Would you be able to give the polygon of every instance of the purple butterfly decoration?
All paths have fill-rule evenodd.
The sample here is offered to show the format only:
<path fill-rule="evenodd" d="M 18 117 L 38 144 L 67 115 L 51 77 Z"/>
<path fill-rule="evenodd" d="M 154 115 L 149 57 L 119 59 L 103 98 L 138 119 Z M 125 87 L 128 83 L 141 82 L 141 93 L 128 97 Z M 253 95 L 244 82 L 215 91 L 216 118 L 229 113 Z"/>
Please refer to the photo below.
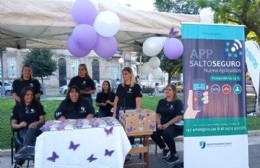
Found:
<path fill-rule="evenodd" d="M 69 149 L 73 149 L 74 151 L 81 145 L 79 144 L 74 144 L 74 142 L 72 141 L 70 141 Z"/>
<path fill-rule="evenodd" d="M 146 116 L 139 114 L 139 120 L 144 120 L 144 117 Z"/>
<path fill-rule="evenodd" d="M 95 161 L 93 160 L 97 160 L 98 159 L 94 157 L 94 155 L 93 153 L 90 157 L 89 156 L 87 160 L 90 162 Z"/>
<path fill-rule="evenodd" d="M 151 130 L 155 130 L 155 124 L 150 124 L 150 128 Z"/>
<path fill-rule="evenodd" d="M 99 122 L 98 124 L 97 120 L 93 120 L 95 119 L 89 121 L 89 125 L 93 128 L 95 128 L 99 126 Z"/>
<path fill-rule="evenodd" d="M 127 131 L 128 133 L 133 132 L 133 127 L 132 126 L 129 128 L 127 128 Z"/>
<path fill-rule="evenodd" d="M 47 160 L 54 162 L 57 161 L 55 160 L 59 158 L 60 157 L 56 154 L 57 153 L 53 151 L 52 154 L 52 156 L 47 158 Z"/>
<path fill-rule="evenodd" d="M 170 38 L 174 38 L 179 32 L 180 31 L 174 31 L 174 30 L 173 26 L 170 30 L 169 35 Z"/>
<path fill-rule="evenodd" d="M 108 128 L 110 129 L 104 128 L 104 130 L 107 136 L 108 135 L 113 133 L 113 127 Z"/>
<path fill-rule="evenodd" d="M 107 156 L 111 157 L 114 152 L 114 150 L 109 151 L 108 149 L 105 149 L 105 156 Z"/>

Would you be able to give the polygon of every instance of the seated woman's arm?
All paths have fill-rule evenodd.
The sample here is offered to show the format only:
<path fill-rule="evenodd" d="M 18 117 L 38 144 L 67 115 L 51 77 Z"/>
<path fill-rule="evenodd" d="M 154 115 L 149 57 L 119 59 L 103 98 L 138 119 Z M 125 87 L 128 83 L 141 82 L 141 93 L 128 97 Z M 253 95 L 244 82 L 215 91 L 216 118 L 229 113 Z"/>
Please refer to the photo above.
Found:
<path fill-rule="evenodd" d="M 61 120 L 61 121 L 66 119 L 65 115 L 64 117 L 64 112 L 65 106 L 64 108 L 65 104 L 64 101 L 62 101 L 59 106 L 56 110 L 54 114 L 54 118 L 57 120 Z"/>
<path fill-rule="evenodd" d="M 18 124 L 18 121 L 14 119 L 11 121 L 12 128 L 16 130 L 17 129 L 19 129 L 23 128 L 27 126 L 27 123 L 23 121 Z"/>
<path fill-rule="evenodd" d="M 46 116 L 42 115 L 40 116 L 39 117 L 39 121 L 36 121 L 30 124 L 29 127 L 30 128 L 37 128 L 39 126 L 43 125 L 45 122 L 45 117 Z"/>
<path fill-rule="evenodd" d="M 95 116 L 92 114 L 88 114 L 86 118 L 89 119 L 89 118 L 93 118 Z"/>
<path fill-rule="evenodd" d="M 65 116 L 64 116 L 60 116 L 60 117 L 56 119 L 62 121 L 67 119 L 66 118 Z"/>
<path fill-rule="evenodd" d="M 87 119 L 92 118 L 94 117 L 95 111 L 93 106 L 87 101 L 86 103 L 85 101 L 85 108 L 87 109 L 87 113 L 86 117 Z"/>
<path fill-rule="evenodd" d="M 183 116 L 181 115 L 177 115 L 177 116 L 173 118 L 168 122 L 162 125 L 163 126 L 163 130 L 164 129 L 173 124 L 177 123 L 183 119 Z"/>

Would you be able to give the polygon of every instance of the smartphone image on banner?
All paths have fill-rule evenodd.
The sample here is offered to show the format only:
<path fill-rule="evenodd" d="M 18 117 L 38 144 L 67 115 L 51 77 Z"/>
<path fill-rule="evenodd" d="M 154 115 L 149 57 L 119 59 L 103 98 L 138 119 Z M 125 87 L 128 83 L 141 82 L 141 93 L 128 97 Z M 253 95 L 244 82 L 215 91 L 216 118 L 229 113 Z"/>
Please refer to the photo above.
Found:
<path fill-rule="evenodd" d="M 203 82 L 197 81 L 199 82 L 195 82 L 192 84 L 193 96 L 193 109 L 196 110 L 202 110 L 203 108 L 203 94 L 206 89 L 206 85 L 205 82 Z"/>

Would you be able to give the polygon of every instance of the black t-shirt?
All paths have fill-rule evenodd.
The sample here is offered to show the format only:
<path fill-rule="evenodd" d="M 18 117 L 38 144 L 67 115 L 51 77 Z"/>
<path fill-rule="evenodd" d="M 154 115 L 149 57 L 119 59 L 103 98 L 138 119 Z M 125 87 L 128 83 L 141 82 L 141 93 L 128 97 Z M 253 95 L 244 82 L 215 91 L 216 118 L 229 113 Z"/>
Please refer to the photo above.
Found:
<path fill-rule="evenodd" d="M 108 100 L 112 102 L 114 101 L 115 95 L 112 91 L 110 94 L 106 93 L 99 92 L 97 95 L 96 100 L 97 103 L 104 103 Z M 102 111 L 109 115 L 109 114 L 113 114 L 109 111 L 111 111 L 111 109 L 113 106 L 109 104 L 106 104 L 106 106 L 101 106 L 99 107 L 100 111 Z"/>
<path fill-rule="evenodd" d="M 90 78 L 86 79 L 87 78 L 83 78 L 79 76 L 76 76 L 71 79 L 69 84 L 68 87 L 76 86 L 81 90 L 79 91 L 83 90 L 87 90 L 85 91 L 96 89 L 94 81 Z M 91 97 L 91 95 L 89 94 L 82 94 L 83 97 Z"/>
<path fill-rule="evenodd" d="M 33 87 L 34 91 L 35 94 L 42 93 L 41 88 L 41 86 L 38 80 L 37 79 L 33 79 L 27 80 L 16 79 L 15 81 L 14 79 L 13 86 L 12 93 L 16 93 L 18 96 L 19 97 L 21 98 L 21 93 L 23 89 L 24 88 L 29 86 Z"/>
<path fill-rule="evenodd" d="M 67 119 L 75 119 L 86 118 L 88 114 L 93 114 L 94 116 L 94 109 L 92 105 L 90 105 L 90 103 L 81 98 L 79 101 L 74 103 L 68 100 L 63 100 L 56 111 L 55 112 L 55 118 L 58 119 L 62 116 L 63 116 Z"/>
<path fill-rule="evenodd" d="M 123 108 L 125 108 L 124 107 L 129 109 L 130 108 L 135 109 L 136 107 L 136 98 L 138 97 L 142 97 L 141 86 L 135 83 L 133 87 L 130 87 L 130 85 L 125 85 L 124 87 L 120 84 L 117 89 L 116 96 L 118 96 L 119 100 L 117 106 Z"/>
<path fill-rule="evenodd" d="M 172 119 L 178 115 L 184 116 L 183 115 L 183 105 L 182 101 L 178 99 L 174 101 L 171 102 L 167 101 L 164 97 L 164 99 L 159 100 L 157 107 L 156 112 L 157 113 L 161 115 L 161 124 L 164 124 L 168 122 Z"/>
<path fill-rule="evenodd" d="M 17 120 L 18 124 L 19 123 L 23 121 L 27 123 L 27 127 L 28 126 L 32 123 L 36 121 L 39 121 L 39 117 L 46 114 L 44 111 L 43 107 L 37 104 L 31 104 L 25 107 L 23 107 L 19 104 L 16 104 L 14 107 L 11 115 L 11 119 L 13 120 Z"/>

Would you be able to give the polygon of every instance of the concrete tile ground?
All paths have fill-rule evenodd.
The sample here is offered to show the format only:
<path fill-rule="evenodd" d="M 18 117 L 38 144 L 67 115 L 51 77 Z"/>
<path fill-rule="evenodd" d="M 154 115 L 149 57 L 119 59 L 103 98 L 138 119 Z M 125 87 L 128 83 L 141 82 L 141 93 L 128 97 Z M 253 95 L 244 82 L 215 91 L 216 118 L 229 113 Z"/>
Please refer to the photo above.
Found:
<path fill-rule="evenodd" d="M 250 168 L 259 168 L 260 166 L 260 133 L 258 132 L 251 132 L 249 135 L 249 164 Z M 152 144 L 150 146 L 150 156 L 149 154 L 150 160 L 150 168 L 172 168 L 173 166 L 166 163 L 160 157 L 161 152 L 159 148 L 158 153 L 156 156 L 155 151 L 155 146 L 156 145 Z M 12 168 L 13 166 L 11 165 L 10 150 L 6 150 L 8 151 L 1 151 L 0 160 L 0 168 Z M 181 142 L 177 142 L 177 148 L 178 154 L 181 160 L 183 160 L 183 150 L 182 152 L 183 147 L 183 143 Z M 139 160 L 139 155 L 136 155 L 132 157 L 134 162 Z M 30 166 L 30 168 L 33 168 L 33 164 L 31 161 Z M 138 168 L 137 166 L 133 166 L 131 167 Z M 27 166 L 22 166 L 25 167 Z"/>

